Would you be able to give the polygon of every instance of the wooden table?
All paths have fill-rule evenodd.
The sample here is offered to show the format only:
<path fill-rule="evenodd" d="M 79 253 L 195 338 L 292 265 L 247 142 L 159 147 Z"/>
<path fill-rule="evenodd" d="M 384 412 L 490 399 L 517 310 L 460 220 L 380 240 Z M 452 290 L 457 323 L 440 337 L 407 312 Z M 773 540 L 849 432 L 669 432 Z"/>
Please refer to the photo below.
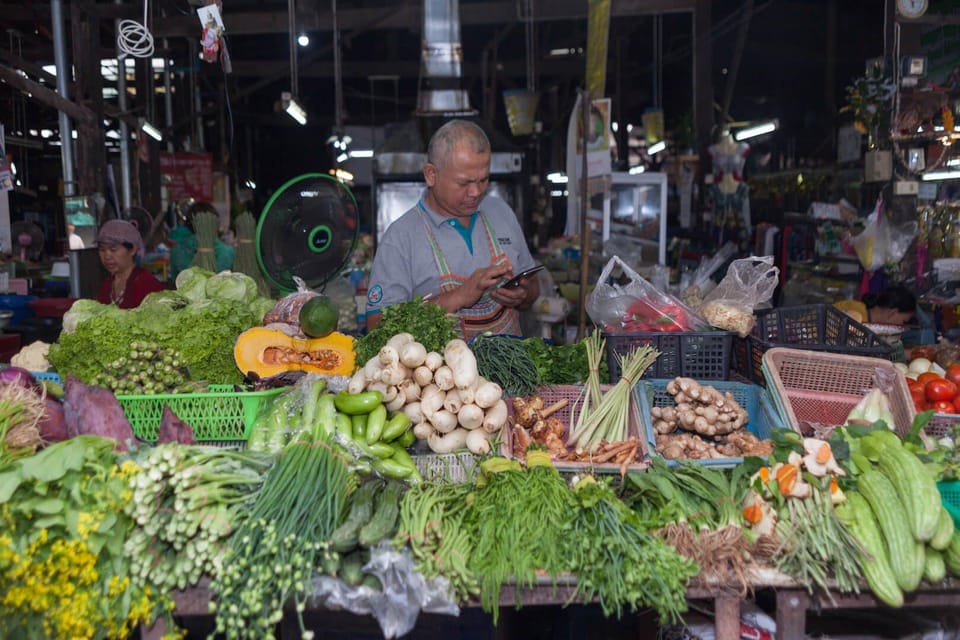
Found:
<path fill-rule="evenodd" d="M 821 609 L 869 609 L 885 607 L 866 588 L 859 594 L 831 593 L 832 598 L 820 593 L 811 598 L 804 587 L 788 576 L 771 569 L 760 569 L 753 572 L 751 582 L 754 591 L 771 590 L 775 593 L 776 607 L 777 640 L 801 640 L 806 638 L 806 618 L 808 610 L 815 606 Z M 738 640 L 740 636 L 740 606 L 742 599 L 739 595 L 717 583 L 689 589 L 687 596 L 690 600 L 713 601 L 716 640 Z M 521 601 L 524 606 L 554 606 L 577 602 L 575 581 L 570 578 L 559 580 L 555 588 L 550 582 L 521 590 Z M 960 581 L 953 580 L 936 587 L 926 587 L 906 597 L 904 607 L 948 608 L 960 609 Z M 206 580 L 199 587 L 173 593 L 176 616 L 207 616 L 211 593 Z M 500 599 L 502 608 L 513 608 L 517 601 L 517 588 L 513 585 L 504 585 Z M 147 640 L 158 640 L 165 630 L 161 623 L 142 631 L 142 639 Z M 288 625 L 294 637 L 299 638 L 299 631 L 295 625 Z M 460 606 L 467 607 L 480 607 L 479 601 L 471 601 Z"/>

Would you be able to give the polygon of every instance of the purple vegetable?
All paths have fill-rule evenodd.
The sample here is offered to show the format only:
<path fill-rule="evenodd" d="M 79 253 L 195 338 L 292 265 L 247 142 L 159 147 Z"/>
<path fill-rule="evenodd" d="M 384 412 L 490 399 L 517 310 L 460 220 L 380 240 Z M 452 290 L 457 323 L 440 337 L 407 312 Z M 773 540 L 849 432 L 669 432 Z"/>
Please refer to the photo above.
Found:
<path fill-rule="evenodd" d="M 168 405 L 164 405 L 162 413 L 161 423 L 158 430 L 158 437 L 157 444 L 169 442 L 176 442 L 182 444 L 193 444 L 195 441 L 193 429 L 189 424 L 180 419 Z"/>
<path fill-rule="evenodd" d="M 10 366 L 0 370 L 0 384 L 16 384 L 34 390 L 39 390 L 38 384 L 31 372 L 19 367 Z"/>
<path fill-rule="evenodd" d="M 45 442 L 50 443 L 58 442 L 69 438 L 64 413 L 64 409 L 62 404 L 58 399 L 47 396 L 44 400 L 45 406 L 44 413 L 38 424 L 39 433 L 41 437 Z"/>
<path fill-rule="evenodd" d="M 100 387 L 86 385 L 72 375 L 68 375 L 65 382 L 64 411 L 67 432 L 70 437 L 83 434 L 99 435 L 117 440 L 117 450 L 126 451 L 129 442 L 135 442 L 136 438 L 119 402 L 110 390 Z"/>

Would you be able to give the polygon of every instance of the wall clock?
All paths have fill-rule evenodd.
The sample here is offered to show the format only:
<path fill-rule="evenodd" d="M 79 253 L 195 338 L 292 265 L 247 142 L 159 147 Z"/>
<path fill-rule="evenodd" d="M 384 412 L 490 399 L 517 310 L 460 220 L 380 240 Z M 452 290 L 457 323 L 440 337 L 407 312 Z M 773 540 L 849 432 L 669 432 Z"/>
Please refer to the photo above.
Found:
<path fill-rule="evenodd" d="M 918 18 L 925 14 L 928 8 L 928 0 L 897 0 L 897 10 L 900 15 L 907 18 Z"/>

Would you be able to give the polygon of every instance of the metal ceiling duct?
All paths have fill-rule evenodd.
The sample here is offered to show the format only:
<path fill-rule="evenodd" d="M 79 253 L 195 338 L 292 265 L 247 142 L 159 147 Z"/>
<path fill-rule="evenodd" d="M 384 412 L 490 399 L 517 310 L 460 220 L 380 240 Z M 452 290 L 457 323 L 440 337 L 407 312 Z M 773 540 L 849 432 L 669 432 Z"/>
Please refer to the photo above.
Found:
<path fill-rule="evenodd" d="M 459 0 L 424 0 L 422 49 L 421 56 L 421 79 L 418 94 L 417 115 L 469 116 L 478 113 L 470 107 L 468 93 L 461 87 L 461 64 L 463 56 L 460 33 Z"/>

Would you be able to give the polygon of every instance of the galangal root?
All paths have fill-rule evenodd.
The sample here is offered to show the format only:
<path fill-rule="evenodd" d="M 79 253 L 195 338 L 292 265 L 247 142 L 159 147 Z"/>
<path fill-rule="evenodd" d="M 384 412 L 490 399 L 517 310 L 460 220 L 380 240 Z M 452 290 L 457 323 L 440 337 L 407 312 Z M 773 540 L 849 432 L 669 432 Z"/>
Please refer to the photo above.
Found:
<path fill-rule="evenodd" d="M 746 429 L 749 417 L 730 392 L 722 393 L 712 387 L 703 385 L 689 378 L 678 377 L 668 383 L 666 389 L 674 398 L 677 406 L 667 407 L 652 407 L 651 413 L 656 434 L 656 451 L 668 459 L 702 459 L 747 456 L 767 456 L 773 453 L 773 443 L 769 440 L 761 440 Z"/>
<path fill-rule="evenodd" d="M 748 418 L 747 413 L 736 401 L 730 392 L 721 393 L 712 387 L 701 385 L 693 379 L 678 377 L 668 383 L 666 387 L 667 392 L 674 397 L 676 407 L 654 407 L 650 412 L 655 419 L 654 426 L 657 433 L 662 434 L 672 433 L 678 428 L 708 436 L 724 435 L 741 428 L 747 424 Z"/>
<path fill-rule="evenodd" d="M 530 444 L 538 444 L 546 448 L 554 460 L 600 464 L 616 464 L 624 467 L 641 459 L 642 448 L 639 438 L 633 437 L 621 442 L 601 441 L 595 451 L 591 452 L 582 449 L 568 450 L 565 441 L 567 427 L 562 421 L 552 415 L 567 405 L 569 400 L 563 399 L 545 408 L 541 396 L 534 396 L 528 399 L 513 398 L 514 422 L 512 430 L 512 446 L 514 458 L 523 459 Z"/>

